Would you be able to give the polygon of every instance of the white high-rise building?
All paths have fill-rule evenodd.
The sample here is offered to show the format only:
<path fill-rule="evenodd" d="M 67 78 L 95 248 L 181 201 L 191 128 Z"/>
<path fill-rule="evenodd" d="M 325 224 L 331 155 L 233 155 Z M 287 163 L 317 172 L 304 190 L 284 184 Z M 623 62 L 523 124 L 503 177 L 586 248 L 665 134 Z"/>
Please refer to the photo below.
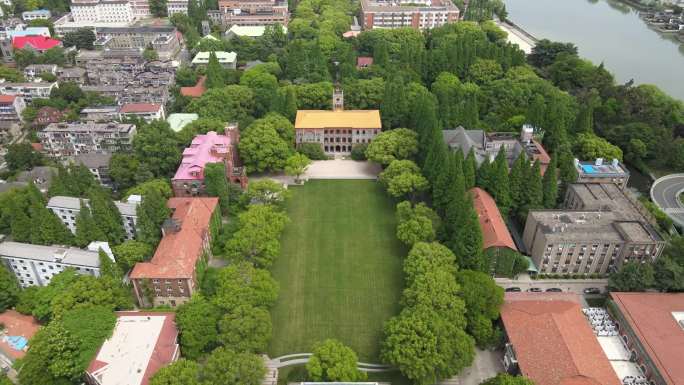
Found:
<path fill-rule="evenodd" d="M 133 3 L 126 0 L 77 0 L 72 2 L 70 7 L 73 20 L 78 23 L 131 23 L 135 18 Z"/>
<path fill-rule="evenodd" d="M 85 205 L 89 205 L 89 200 L 79 198 L 63 196 L 54 196 L 48 201 L 47 208 L 53 211 L 59 218 L 69 229 L 72 233 L 76 234 L 76 220 L 81 208 L 81 200 Z M 131 195 L 126 202 L 115 201 L 114 203 L 121 215 L 126 235 L 126 239 L 131 240 L 135 238 L 137 222 L 137 207 L 141 202 L 141 197 L 138 195 Z"/>

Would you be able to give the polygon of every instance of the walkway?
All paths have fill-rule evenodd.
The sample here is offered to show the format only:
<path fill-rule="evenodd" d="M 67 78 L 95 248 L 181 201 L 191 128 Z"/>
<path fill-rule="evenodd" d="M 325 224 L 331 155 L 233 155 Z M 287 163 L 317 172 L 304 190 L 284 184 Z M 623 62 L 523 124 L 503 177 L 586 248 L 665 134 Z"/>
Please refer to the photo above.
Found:
<path fill-rule="evenodd" d="M 572 292 L 580 295 L 584 295 L 583 290 L 589 288 L 598 288 L 604 293 L 608 284 L 608 279 L 541 279 L 533 280 L 526 274 L 521 274 L 516 279 L 502 278 L 495 278 L 496 284 L 504 289 L 512 287 L 519 287 L 523 292 L 533 287 L 545 290 L 549 288 L 559 288 L 566 292 Z"/>
<path fill-rule="evenodd" d="M 284 367 L 296 365 L 302 365 L 307 363 L 312 355 L 312 353 L 296 353 L 282 356 L 270 359 L 266 356 L 263 356 L 268 368 L 277 370 Z M 388 365 L 357 362 L 357 366 L 360 371 L 369 372 L 383 372 L 394 371 L 396 369 Z"/>
<path fill-rule="evenodd" d="M 478 385 L 488 379 L 496 376 L 499 372 L 503 372 L 504 370 L 502 363 L 503 354 L 500 350 L 494 351 L 476 349 L 476 354 L 475 359 L 472 365 L 465 369 L 458 375 L 449 379 L 442 380 L 438 385 Z"/>
<path fill-rule="evenodd" d="M 650 195 L 653 202 L 662 210 L 680 227 L 684 227 L 684 204 L 679 200 L 679 196 L 684 190 L 684 174 L 671 174 L 658 179 L 651 185 Z"/>
<path fill-rule="evenodd" d="M 338 159 L 333 160 L 313 161 L 302 177 L 304 179 L 376 179 L 381 170 L 380 165 L 366 161 L 359 161 Z"/>
<path fill-rule="evenodd" d="M 520 49 L 526 53 L 524 54 L 530 54 L 535 45 L 536 45 L 537 39 L 525 31 L 513 24 L 503 21 L 495 21 L 498 27 L 507 33 L 507 41 L 512 44 L 517 44 Z"/>

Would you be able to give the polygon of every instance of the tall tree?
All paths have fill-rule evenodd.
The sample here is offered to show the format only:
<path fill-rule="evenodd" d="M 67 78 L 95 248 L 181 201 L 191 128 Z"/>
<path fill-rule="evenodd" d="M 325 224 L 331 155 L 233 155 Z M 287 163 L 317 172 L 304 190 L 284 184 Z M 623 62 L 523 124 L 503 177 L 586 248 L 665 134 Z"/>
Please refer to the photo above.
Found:
<path fill-rule="evenodd" d="M 243 352 L 264 353 L 272 334 L 272 326 L 270 313 L 265 309 L 246 305 L 244 306 L 239 306 L 232 311 L 223 315 L 218 324 L 219 332 L 218 337 L 223 346 L 228 347 L 236 351 Z"/>
<path fill-rule="evenodd" d="M 178 308 L 176 321 L 180 332 L 180 345 L 186 358 L 196 360 L 206 353 L 214 349 L 218 344 L 218 334 L 217 323 L 221 316 L 221 313 L 218 308 L 200 294 L 196 294 L 189 301 Z"/>
<path fill-rule="evenodd" d="M 4 266 L 0 266 L 0 312 L 4 312 L 5 310 L 14 306 L 17 302 L 20 290 L 19 286 L 16 280 L 14 275 Z"/>
<path fill-rule="evenodd" d="M 259 355 L 248 353 L 236 353 L 235 351 L 221 347 L 214 350 L 208 357 L 202 372 L 203 383 L 210 384 L 235 385 L 257 385 L 261 384 L 266 373 L 266 369 L 264 365 L 264 361 Z"/>
<path fill-rule="evenodd" d="M 463 167 L 464 181 L 466 190 L 469 190 L 475 186 L 477 170 L 477 163 L 475 157 L 474 150 L 471 148 L 467 155 L 467 156 L 464 162 Z"/>
<path fill-rule="evenodd" d="M 503 215 L 507 214 L 510 208 L 511 204 L 510 185 L 508 176 L 509 172 L 505 149 L 502 147 L 496 157 L 494 162 L 492 164 L 492 170 L 491 177 L 489 181 L 490 185 L 486 188 L 492 195 L 499 209 Z"/>
<path fill-rule="evenodd" d="M 483 237 L 479 223 L 479 219 L 477 213 L 474 208 L 472 198 L 467 193 L 463 207 L 463 211 L 459 217 L 457 224 L 457 230 L 451 244 L 451 248 L 454 253 L 459 259 L 459 265 L 464 268 L 473 270 L 486 271 L 487 269 L 483 254 Z"/>
<path fill-rule="evenodd" d="M 123 224 L 121 214 L 111 198 L 103 189 L 92 189 L 89 195 L 91 211 L 93 220 L 96 225 L 106 237 L 106 240 L 113 245 L 117 245 L 121 243 L 125 240 L 126 234 Z"/>
<path fill-rule="evenodd" d="M 525 204 L 525 198 L 526 194 L 525 189 L 526 173 L 529 166 L 526 155 L 523 153 L 517 158 L 512 167 L 509 176 L 511 203 L 512 207 L 517 211 Z"/>
<path fill-rule="evenodd" d="M 82 199 L 81 206 L 78 216 L 76 218 L 76 222 L 75 243 L 80 247 L 84 247 L 93 241 L 105 241 L 108 239 L 100 227 L 91 214 L 90 208 Z"/>
<path fill-rule="evenodd" d="M 557 158 L 554 156 L 548 166 L 544 174 L 542 183 L 543 185 L 543 207 L 547 209 L 551 209 L 556 207 L 558 196 L 557 166 Z"/>
<path fill-rule="evenodd" d="M 206 190 L 206 195 L 213 197 L 218 197 L 222 212 L 227 214 L 227 211 L 229 207 L 229 189 L 228 182 L 226 175 L 225 165 L 222 163 L 209 163 L 205 165 L 204 171 Z"/>
<path fill-rule="evenodd" d="M 157 189 L 150 189 L 143 197 L 143 201 L 137 208 L 137 212 L 138 220 L 137 225 L 138 229 L 137 236 L 138 240 L 155 248 L 161 238 L 161 224 L 170 216 L 170 210 L 166 204 L 166 200 Z"/>
<path fill-rule="evenodd" d="M 537 159 L 532 166 L 526 169 L 525 185 L 527 186 L 526 191 L 526 197 L 525 202 L 528 209 L 535 209 L 543 207 L 543 188 L 540 163 Z"/>
<path fill-rule="evenodd" d="M 200 367 L 196 362 L 186 359 L 181 359 L 162 368 L 154 374 L 150 381 L 150 385 L 200 385 Z"/>
<path fill-rule="evenodd" d="M 313 354 L 306 365 L 308 376 L 314 381 L 339 382 L 356 382 L 365 380 L 367 376 L 365 372 L 360 371 L 357 367 L 358 358 L 355 352 L 350 348 L 338 341 L 333 339 L 328 339 L 314 345 Z"/>

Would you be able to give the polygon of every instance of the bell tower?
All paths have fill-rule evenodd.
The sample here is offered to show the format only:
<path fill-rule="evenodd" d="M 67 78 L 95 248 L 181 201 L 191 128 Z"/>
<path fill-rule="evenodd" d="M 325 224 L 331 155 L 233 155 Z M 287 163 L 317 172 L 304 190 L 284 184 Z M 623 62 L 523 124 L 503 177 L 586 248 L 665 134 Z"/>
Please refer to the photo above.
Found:
<path fill-rule="evenodd" d="M 343 91 L 340 84 L 339 79 L 339 62 L 335 60 L 334 64 L 336 69 L 336 77 L 333 92 L 332 98 L 333 104 L 333 111 L 342 111 L 344 108 L 344 98 Z"/>

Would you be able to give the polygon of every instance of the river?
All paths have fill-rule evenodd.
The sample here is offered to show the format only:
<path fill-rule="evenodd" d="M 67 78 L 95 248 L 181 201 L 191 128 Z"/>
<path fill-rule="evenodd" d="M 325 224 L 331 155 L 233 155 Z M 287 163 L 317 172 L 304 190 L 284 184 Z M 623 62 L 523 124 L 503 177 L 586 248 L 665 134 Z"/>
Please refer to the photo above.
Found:
<path fill-rule="evenodd" d="M 556 41 L 572 42 L 578 47 L 580 55 L 596 63 L 603 62 L 606 68 L 615 75 L 617 81 L 623 83 L 633 79 L 636 84 L 654 84 L 672 96 L 684 100 L 684 46 L 673 37 L 666 37 L 649 28 L 639 17 L 636 10 L 616 0 L 505 0 L 510 20 L 539 39 L 546 38 Z"/>

